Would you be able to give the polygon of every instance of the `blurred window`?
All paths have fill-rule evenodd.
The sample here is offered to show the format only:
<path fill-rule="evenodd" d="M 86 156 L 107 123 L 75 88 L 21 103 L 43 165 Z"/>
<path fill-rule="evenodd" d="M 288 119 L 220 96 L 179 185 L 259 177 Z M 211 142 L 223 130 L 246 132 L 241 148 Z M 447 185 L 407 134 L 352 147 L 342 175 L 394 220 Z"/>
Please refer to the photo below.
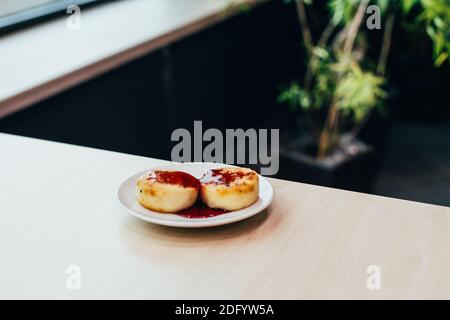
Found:
<path fill-rule="evenodd" d="M 67 7 L 71 5 L 82 5 L 95 3 L 104 1 L 106 0 L 0 0 L 0 31 L 5 31 L 16 28 L 28 23 L 41 20 L 52 15 L 59 13 L 66 12 Z"/>

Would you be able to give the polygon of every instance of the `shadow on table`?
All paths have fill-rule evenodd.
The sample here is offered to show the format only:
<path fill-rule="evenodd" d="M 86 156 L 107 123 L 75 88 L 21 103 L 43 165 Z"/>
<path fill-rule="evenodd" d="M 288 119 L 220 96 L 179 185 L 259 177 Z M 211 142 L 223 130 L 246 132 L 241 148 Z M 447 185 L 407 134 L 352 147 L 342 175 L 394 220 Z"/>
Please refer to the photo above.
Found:
<path fill-rule="evenodd" d="M 121 238 L 124 238 L 129 245 L 141 248 L 143 243 L 154 245 L 156 241 L 160 245 L 176 246 L 187 247 L 198 247 L 217 244 L 225 241 L 238 242 L 253 240 L 259 239 L 266 236 L 269 232 L 279 224 L 280 215 L 275 214 L 269 210 L 264 211 L 248 219 L 226 225 L 204 228 L 181 228 L 162 226 L 150 223 L 131 217 L 126 217 L 122 223 L 121 234 Z"/>

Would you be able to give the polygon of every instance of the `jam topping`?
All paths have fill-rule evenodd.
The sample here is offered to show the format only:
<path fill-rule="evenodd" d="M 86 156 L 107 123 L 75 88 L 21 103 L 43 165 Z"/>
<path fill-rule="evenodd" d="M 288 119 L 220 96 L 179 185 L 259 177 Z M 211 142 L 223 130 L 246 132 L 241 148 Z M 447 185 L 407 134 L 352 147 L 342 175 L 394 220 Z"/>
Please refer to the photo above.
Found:
<path fill-rule="evenodd" d="M 199 181 L 206 184 L 229 184 L 233 182 L 246 176 L 254 175 L 255 173 L 251 171 L 234 170 L 230 169 L 223 168 L 221 169 L 213 169 L 207 172 Z"/>
<path fill-rule="evenodd" d="M 148 176 L 147 180 L 156 181 L 160 183 L 180 185 L 184 187 L 189 188 L 189 187 L 198 189 L 200 185 L 198 179 L 187 173 L 179 171 L 153 171 Z"/>
<path fill-rule="evenodd" d="M 191 207 L 183 210 L 177 213 L 177 215 L 187 218 L 205 218 L 217 216 L 228 212 L 230 211 L 228 211 L 220 209 L 216 209 L 210 208 L 203 203 L 199 201 Z"/>

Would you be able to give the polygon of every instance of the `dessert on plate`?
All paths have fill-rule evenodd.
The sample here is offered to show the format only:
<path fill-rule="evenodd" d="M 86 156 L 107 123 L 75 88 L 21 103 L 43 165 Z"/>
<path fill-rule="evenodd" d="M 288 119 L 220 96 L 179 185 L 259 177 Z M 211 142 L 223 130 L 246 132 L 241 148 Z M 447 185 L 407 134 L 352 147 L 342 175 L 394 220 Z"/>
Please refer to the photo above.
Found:
<path fill-rule="evenodd" d="M 200 178 L 200 196 L 202 201 L 210 208 L 221 209 L 231 211 L 242 209 L 251 205 L 257 201 L 259 194 L 259 182 L 258 175 L 254 170 L 243 168 L 239 168 L 223 167 L 225 168 L 214 169 L 210 170 Z"/>
<path fill-rule="evenodd" d="M 144 207 L 151 210 L 166 213 L 175 213 L 192 206 L 198 198 L 200 185 L 199 180 L 187 173 L 179 171 L 150 171 L 141 177 L 137 182 L 138 192 L 138 202 Z"/>

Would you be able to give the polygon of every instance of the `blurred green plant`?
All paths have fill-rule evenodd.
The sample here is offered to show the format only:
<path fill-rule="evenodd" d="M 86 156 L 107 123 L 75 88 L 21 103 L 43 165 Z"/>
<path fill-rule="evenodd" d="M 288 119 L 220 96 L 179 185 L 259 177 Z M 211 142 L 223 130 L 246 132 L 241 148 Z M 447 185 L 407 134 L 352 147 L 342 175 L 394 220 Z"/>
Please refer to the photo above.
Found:
<path fill-rule="evenodd" d="M 228 15 L 236 13 L 250 13 L 252 8 L 250 2 L 243 2 L 240 0 L 230 0 L 226 3 L 226 7 L 224 11 L 223 11 L 225 15 Z"/>
<path fill-rule="evenodd" d="M 395 20 L 399 17 L 418 28 L 424 28 L 433 44 L 434 65 L 439 66 L 449 59 L 450 45 L 450 0 L 328 0 L 328 25 L 314 38 L 308 22 L 306 7 L 313 5 L 313 0 L 284 0 L 288 2 L 295 2 L 299 22 L 307 55 L 306 71 L 302 80 L 293 82 L 279 94 L 278 101 L 288 105 L 290 109 L 301 108 L 305 113 L 306 121 L 318 146 L 317 159 L 324 158 L 340 147 L 344 124 L 351 137 L 355 138 L 375 108 L 382 107 L 387 96 L 385 89 L 386 81 L 385 74 Z M 366 54 L 367 48 L 366 36 L 369 29 L 364 27 L 364 18 L 368 18 L 367 9 L 372 5 L 378 5 L 383 33 L 377 61 Z M 326 110 L 326 116 L 320 124 L 314 114 L 317 110 Z"/>

